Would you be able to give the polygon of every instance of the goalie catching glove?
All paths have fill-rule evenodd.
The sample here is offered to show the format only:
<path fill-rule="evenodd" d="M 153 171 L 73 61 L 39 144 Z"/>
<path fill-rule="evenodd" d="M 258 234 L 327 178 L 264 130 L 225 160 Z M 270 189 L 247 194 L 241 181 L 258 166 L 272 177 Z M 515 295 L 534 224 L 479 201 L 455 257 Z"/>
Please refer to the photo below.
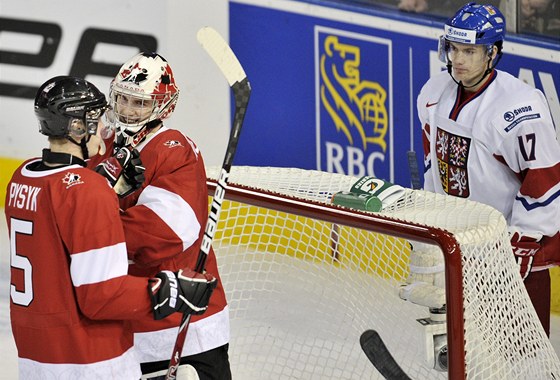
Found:
<path fill-rule="evenodd" d="M 207 309 L 210 297 L 217 284 L 216 278 L 209 274 L 201 274 L 189 269 L 184 269 L 177 272 L 163 271 L 157 274 L 156 277 L 149 280 L 148 289 L 152 304 L 154 319 L 159 320 L 164 318 L 175 312 L 198 315 L 204 313 Z"/>
<path fill-rule="evenodd" d="M 118 196 L 122 198 L 125 197 L 141 187 L 145 179 L 144 174 L 145 169 L 142 164 L 139 153 L 136 149 L 131 149 L 127 147 L 122 147 L 116 151 L 114 155 L 101 162 L 95 169 L 95 171 L 105 177 Z"/>

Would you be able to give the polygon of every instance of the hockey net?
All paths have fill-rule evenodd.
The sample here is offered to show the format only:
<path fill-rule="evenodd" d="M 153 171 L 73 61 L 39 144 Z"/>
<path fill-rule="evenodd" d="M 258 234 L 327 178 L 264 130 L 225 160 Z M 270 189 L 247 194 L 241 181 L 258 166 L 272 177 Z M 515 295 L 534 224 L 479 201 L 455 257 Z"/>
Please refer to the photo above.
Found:
<path fill-rule="evenodd" d="M 358 338 L 366 330 L 376 330 L 399 365 L 413 379 L 504 379 L 509 378 L 560 379 L 560 362 L 541 326 L 523 286 L 509 243 L 505 220 L 501 214 L 488 206 L 454 197 L 407 189 L 399 201 L 376 214 L 331 205 L 333 193 L 347 190 L 360 178 L 317 171 L 288 168 L 253 167 L 233 167 L 213 244 L 229 302 L 231 322 L 230 360 L 234 377 L 242 379 L 353 379 L 383 378 L 361 349 Z M 427 326 L 419 322 L 429 317 L 428 308 L 399 299 L 398 290 L 409 274 L 410 240 L 439 246 L 444 254 L 447 309 L 447 323 L 442 326 Z M 436 370 L 432 335 L 443 336 L 448 348 L 448 371 Z M 209 191 L 212 196 L 220 168 L 208 168 Z"/>

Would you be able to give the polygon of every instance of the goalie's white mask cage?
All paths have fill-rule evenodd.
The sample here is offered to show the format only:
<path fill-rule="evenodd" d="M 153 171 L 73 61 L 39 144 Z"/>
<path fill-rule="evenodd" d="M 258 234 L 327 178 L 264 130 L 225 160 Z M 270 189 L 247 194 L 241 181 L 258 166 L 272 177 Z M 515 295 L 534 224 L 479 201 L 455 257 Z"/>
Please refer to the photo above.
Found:
<path fill-rule="evenodd" d="M 376 330 L 402 369 L 413 379 L 560 379 L 560 362 L 541 326 L 525 290 L 512 254 L 505 220 L 499 212 L 488 206 L 459 198 L 406 189 L 400 200 L 378 213 L 369 213 L 341 208 L 330 203 L 333 193 L 349 190 L 359 178 L 316 171 L 283 168 L 233 167 L 223 207 L 213 245 L 216 253 L 230 308 L 232 331 L 230 357 L 234 378 L 245 379 L 372 379 L 383 378 L 361 350 L 359 339 L 364 330 Z M 448 372 L 434 369 L 434 354 L 425 333 L 426 329 L 416 320 L 429 317 L 428 308 L 399 299 L 398 289 L 408 276 L 410 249 L 409 240 L 440 246 L 444 255 L 447 317 Z M 208 178 L 218 178 L 219 168 L 208 168 Z M 446 342 L 444 333 L 435 342 Z"/>

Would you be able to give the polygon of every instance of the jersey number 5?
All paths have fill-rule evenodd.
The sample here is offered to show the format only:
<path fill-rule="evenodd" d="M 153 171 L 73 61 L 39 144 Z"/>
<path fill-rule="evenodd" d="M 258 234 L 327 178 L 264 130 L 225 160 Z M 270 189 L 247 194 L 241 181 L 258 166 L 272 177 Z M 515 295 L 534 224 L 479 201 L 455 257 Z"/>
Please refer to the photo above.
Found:
<path fill-rule="evenodd" d="M 520 148 L 520 151 L 525 161 L 531 161 L 535 160 L 535 155 L 536 135 L 533 133 L 522 136 L 518 136 L 518 140 Z"/>
<path fill-rule="evenodd" d="M 13 303 L 22 306 L 29 306 L 33 299 L 32 274 L 32 266 L 30 260 L 26 257 L 18 254 L 16 240 L 18 234 L 32 235 L 33 231 L 33 222 L 11 218 L 10 247 L 11 263 L 11 267 L 23 271 L 24 282 L 23 291 L 17 290 L 14 284 L 10 284 L 10 295 Z"/>

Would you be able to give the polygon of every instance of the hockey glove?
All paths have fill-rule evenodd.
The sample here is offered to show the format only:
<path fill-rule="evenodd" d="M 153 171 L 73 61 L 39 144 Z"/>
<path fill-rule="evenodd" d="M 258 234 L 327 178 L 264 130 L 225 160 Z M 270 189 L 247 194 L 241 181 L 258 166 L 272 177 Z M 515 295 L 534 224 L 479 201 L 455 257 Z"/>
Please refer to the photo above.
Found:
<path fill-rule="evenodd" d="M 518 264 L 521 276 L 524 281 L 529 275 L 531 271 L 533 264 L 535 254 L 540 250 L 541 246 L 537 241 L 537 239 L 530 237 L 521 235 L 516 231 L 511 237 L 511 243 L 514 255 Z"/>
<path fill-rule="evenodd" d="M 145 169 L 142 164 L 139 153 L 136 149 L 131 149 L 126 147 L 122 147 L 112 156 L 104 160 L 94 170 L 104 176 L 109 182 L 112 187 L 119 197 L 123 198 L 130 194 L 142 186 L 145 179 L 144 174 Z"/>
<path fill-rule="evenodd" d="M 159 320 L 164 318 L 175 312 L 198 315 L 204 313 L 207 309 L 210 297 L 217 284 L 216 278 L 208 274 L 201 274 L 188 269 L 184 269 L 177 272 L 163 271 L 157 274 L 156 277 L 149 280 L 148 289 L 152 303 L 152 307 L 155 320 Z"/>
<path fill-rule="evenodd" d="M 431 308 L 442 308 L 445 304 L 445 277 L 443 257 L 441 250 L 437 247 L 425 244 L 415 242 L 411 252 L 410 261 L 410 273 L 405 284 L 402 284 L 399 290 L 399 297 L 410 302 Z"/>

